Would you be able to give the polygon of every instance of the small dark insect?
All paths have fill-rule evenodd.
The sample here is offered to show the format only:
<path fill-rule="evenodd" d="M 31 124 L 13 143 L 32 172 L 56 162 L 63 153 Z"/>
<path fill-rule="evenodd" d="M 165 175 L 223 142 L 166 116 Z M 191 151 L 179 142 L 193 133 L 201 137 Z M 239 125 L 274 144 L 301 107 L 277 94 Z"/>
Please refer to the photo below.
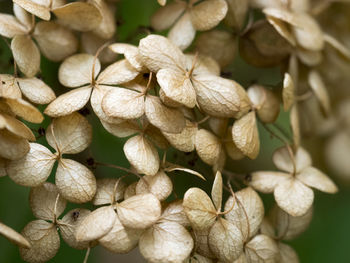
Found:
<path fill-rule="evenodd" d="M 80 213 L 79 211 L 75 211 L 72 213 L 72 217 L 75 222 L 79 217 Z"/>
<path fill-rule="evenodd" d="M 143 76 L 144 77 L 142 78 L 149 79 L 150 74 L 148 73 L 144 73 Z"/>
<path fill-rule="evenodd" d="M 41 126 L 38 130 L 38 134 L 41 136 L 44 136 L 46 132 L 44 128 L 42 127 Z"/>
<path fill-rule="evenodd" d="M 252 175 L 251 174 L 247 174 L 244 179 L 245 179 L 246 182 L 251 182 L 252 180 Z"/>
<path fill-rule="evenodd" d="M 95 163 L 94 159 L 90 157 L 91 158 L 89 158 L 86 160 L 88 165 L 91 166 L 93 166 Z"/>

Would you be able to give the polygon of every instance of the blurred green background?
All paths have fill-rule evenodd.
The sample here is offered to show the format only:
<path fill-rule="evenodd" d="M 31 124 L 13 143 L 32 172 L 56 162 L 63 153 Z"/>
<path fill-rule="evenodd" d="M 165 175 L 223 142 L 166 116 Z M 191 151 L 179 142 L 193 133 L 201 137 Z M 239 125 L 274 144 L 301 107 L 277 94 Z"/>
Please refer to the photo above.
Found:
<path fill-rule="evenodd" d="M 314 217 L 309 229 L 296 240 L 291 243 L 299 254 L 301 262 L 312 263 L 326 263 L 333 262 L 342 263 L 350 262 L 349 240 L 350 228 L 350 211 L 349 207 L 350 197 L 349 187 L 338 183 L 340 190 L 337 195 L 316 194 L 314 206 Z M 15 184 L 8 177 L 0 178 L 0 220 L 20 232 L 29 221 L 34 219 L 29 207 L 28 200 L 29 189 Z M 116 41 L 123 41 L 134 35 L 134 44 L 137 44 L 137 36 L 140 30 L 140 26 L 148 27 L 150 15 L 159 7 L 156 0 L 123 0 L 118 2 L 117 17 L 119 24 Z M 94 128 L 94 138 L 90 149 L 76 157 L 83 163 L 87 158 L 92 157 L 96 160 L 106 163 L 113 163 L 121 166 L 128 167 L 128 163 L 122 151 L 123 141 L 107 133 L 92 114 L 87 116 Z M 241 60 L 238 56 L 230 70 L 234 79 L 246 87 L 253 82 L 269 85 L 276 85 L 281 81 L 278 69 L 258 69 L 251 67 Z M 253 161 L 248 160 L 238 163 L 228 161 L 228 169 L 233 171 L 244 172 L 263 169 L 274 169 L 271 160 L 272 151 L 281 144 L 259 127 L 262 147 L 259 157 Z M 197 165 L 208 179 L 209 183 L 205 184 L 192 176 L 183 174 L 174 174 L 176 192 L 181 195 L 189 186 L 198 186 L 208 190 L 212 179 L 211 169 L 197 161 Z M 58 94 L 65 92 L 57 80 L 57 70 L 59 65 L 42 58 L 41 67 L 44 81 L 53 87 Z M 61 241 L 61 248 L 56 256 L 49 262 L 83 262 L 85 251 L 74 250 Z M 17 248 L 0 235 L 0 263 L 12 263 L 21 262 Z M 103 249 L 93 248 L 88 262 L 138 262 L 139 256 L 126 257 L 114 256 L 103 252 Z M 13 73 L 12 59 L 10 51 L 5 41 L 0 38 L 0 73 Z M 97 178 L 124 175 L 120 171 L 99 167 L 93 170 Z M 316 165 L 325 170 L 322 153 L 319 142 L 316 149 L 315 145 L 310 150 L 315 153 Z M 169 158 L 186 166 L 191 159 L 196 159 L 195 155 L 177 156 L 173 152 Z M 0 1 L 0 11 L 6 13 L 11 13 L 11 1 Z M 281 113 L 277 122 L 288 130 L 288 119 L 287 114 Z M 47 118 L 42 125 L 32 125 L 33 129 L 48 126 Z M 268 205 L 272 200 L 271 196 L 263 196 Z M 40 137 L 39 142 L 47 145 L 44 139 Z M 54 175 L 50 175 L 49 181 L 54 182 Z M 72 207 L 77 207 L 71 204 L 66 211 Z"/>

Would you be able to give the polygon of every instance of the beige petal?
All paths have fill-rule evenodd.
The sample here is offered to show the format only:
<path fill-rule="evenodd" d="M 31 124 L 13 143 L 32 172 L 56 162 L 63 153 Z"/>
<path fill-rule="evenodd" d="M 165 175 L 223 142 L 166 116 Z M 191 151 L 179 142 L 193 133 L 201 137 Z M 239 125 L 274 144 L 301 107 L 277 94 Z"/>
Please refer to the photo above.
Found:
<path fill-rule="evenodd" d="M 208 30 L 218 25 L 220 21 L 224 19 L 228 10 L 228 6 L 226 1 L 222 0 L 211 0 L 209 1 L 204 1 L 194 6 L 191 10 L 191 18 L 195 29 L 202 31 Z"/>
<path fill-rule="evenodd" d="M 14 0 L 13 2 L 15 3 L 30 13 L 44 20 L 50 20 L 51 16 L 49 7 L 47 6 L 41 5 L 41 4 L 31 0 Z"/>
<path fill-rule="evenodd" d="M 230 197 L 226 202 L 225 207 L 225 211 L 228 211 L 232 206 L 234 201 L 233 209 L 228 213 L 225 216 L 226 219 L 240 229 L 242 234 L 242 238 L 246 241 L 250 238 L 257 234 L 261 224 L 264 217 L 264 206 L 262 201 L 258 194 L 257 194 L 252 188 L 248 187 L 236 192 L 235 197 Z"/>
<path fill-rule="evenodd" d="M 324 41 L 330 45 L 336 50 L 343 56 L 348 59 L 350 59 L 350 52 L 348 48 L 337 40 L 337 39 L 330 35 L 326 34 L 324 34 Z"/>
<path fill-rule="evenodd" d="M 292 106 L 294 104 L 295 98 L 295 88 L 293 80 L 289 73 L 285 73 L 283 81 L 283 92 L 282 90 L 283 103 L 284 111 L 288 111 Z"/>
<path fill-rule="evenodd" d="M 294 249 L 289 245 L 279 242 L 278 244 L 280 255 L 280 261 L 278 262 L 295 263 L 300 263 L 298 255 Z"/>
<path fill-rule="evenodd" d="M 237 147 L 240 151 L 251 159 L 255 159 L 258 155 L 260 150 L 260 142 L 258 130 L 257 125 L 255 112 L 250 112 L 244 116 L 240 119 L 235 121 L 232 128 L 232 135 L 233 141 Z"/>
<path fill-rule="evenodd" d="M 94 34 L 90 31 L 89 32 L 85 32 L 81 34 L 81 40 L 82 50 L 86 53 L 93 55 L 95 55 L 99 49 L 101 47 L 106 44 L 106 40 L 99 37 Z M 102 50 L 101 50 L 98 56 L 100 62 L 104 64 L 109 63 L 115 62 L 117 58 L 117 54 L 114 53 L 110 50 L 106 48 Z"/>
<path fill-rule="evenodd" d="M 71 114 L 81 109 L 86 105 L 89 100 L 92 90 L 91 86 L 83 86 L 85 87 L 78 88 L 70 91 L 63 94 L 58 97 L 48 105 L 44 112 L 47 115 L 51 117 L 59 117 Z"/>
<path fill-rule="evenodd" d="M 311 88 L 318 100 L 320 104 L 321 108 L 326 116 L 330 115 L 331 108 L 330 103 L 330 99 L 324 82 L 321 76 L 316 70 L 311 70 L 308 76 L 308 82 Z"/>
<path fill-rule="evenodd" d="M 172 263 L 183 262 L 187 258 L 188 258 L 193 248 L 194 244 L 193 240 L 189 232 L 181 225 L 177 223 L 173 222 L 162 222 L 156 224 L 144 232 L 141 237 L 139 243 L 139 247 L 140 251 L 143 256 L 148 262 L 157 263 Z"/>
<path fill-rule="evenodd" d="M 224 144 L 227 155 L 233 160 L 240 160 L 244 158 L 245 156 L 237 147 L 232 138 L 232 126 L 229 126 L 227 130 L 226 131 L 225 140 Z"/>
<path fill-rule="evenodd" d="M 232 223 L 222 218 L 219 218 L 212 227 L 209 234 L 209 245 L 214 254 L 220 261 L 225 262 L 232 262 L 236 260 L 240 255 L 243 251 L 243 238 L 240 230 Z"/>
<path fill-rule="evenodd" d="M 301 216 L 305 214 L 311 206 L 314 198 L 314 194 L 312 190 L 296 179 L 292 178 L 292 179 L 281 181 L 274 191 L 275 199 L 279 207 L 285 211 L 289 214 L 293 216 Z"/>
<path fill-rule="evenodd" d="M 103 0 L 89 0 L 88 3 L 90 3 L 94 5 L 99 11 L 102 18 L 101 22 L 98 25 L 93 31 L 96 35 L 104 39 L 108 39 L 112 38 L 116 31 L 115 10 L 112 6 L 110 6 Z"/>
<path fill-rule="evenodd" d="M 32 247 L 31 246 L 27 239 L 25 238 L 20 234 L 11 228 L 7 226 L 0 222 L 0 234 L 12 242 L 21 247 L 28 248 Z"/>
<path fill-rule="evenodd" d="M 4 13 L 0 14 L 0 35 L 1 35 L 7 38 L 12 38 L 16 36 L 17 35 L 21 35 L 26 34 L 27 30 L 14 16 L 7 14 L 2 14 Z"/>
<path fill-rule="evenodd" d="M 73 54 L 77 52 L 78 46 L 78 41 L 74 34 L 69 30 L 62 26 L 54 22 L 40 22 L 36 24 L 35 29 L 33 35 L 39 46 L 42 53 L 49 59 L 56 62 L 60 61 Z"/>
<path fill-rule="evenodd" d="M 283 21 L 272 16 L 267 16 L 267 20 L 282 37 L 289 42 L 292 46 L 296 46 L 296 41 L 294 36 L 289 26 Z"/>
<path fill-rule="evenodd" d="M 52 170 L 53 166 L 55 162 L 55 156 L 45 147 L 39 144 L 35 143 L 30 143 L 30 149 L 28 153 L 21 159 L 14 161 L 10 162 L 7 167 L 7 172 L 10 178 L 15 182 L 20 185 L 28 186 L 33 187 L 38 186 L 47 180 Z"/>
<path fill-rule="evenodd" d="M 158 148 L 164 150 L 168 149 L 170 146 L 169 142 L 167 140 L 164 136 L 159 129 L 151 124 L 148 124 L 146 130 L 144 131 L 147 138 Z"/>
<path fill-rule="evenodd" d="M 191 45 L 192 41 L 194 40 L 196 31 L 192 24 L 190 12 L 185 12 L 172 28 L 169 32 L 168 35 L 169 40 L 173 42 L 176 45 L 182 50 L 184 50 Z"/>
<path fill-rule="evenodd" d="M 136 188 L 137 182 L 135 182 L 131 184 L 125 189 L 124 196 L 124 200 L 125 200 L 135 195 L 136 195 Z"/>
<path fill-rule="evenodd" d="M 31 14 L 29 13 L 24 9 L 18 5 L 14 3 L 13 6 L 13 12 L 15 16 L 20 22 L 23 25 L 27 28 L 31 28 L 32 26 L 32 21 Z"/>
<path fill-rule="evenodd" d="M 313 67 L 318 65 L 322 62 L 323 58 L 321 51 L 313 51 L 304 49 L 299 47 L 296 53 L 300 61 L 304 64 L 308 66 Z"/>
<path fill-rule="evenodd" d="M 40 68 L 40 52 L 36 45 L 30 37 L 25 35 L 16 35 L 11 42 L 11 49 L 15 60 L 20 70 L 28 77 L 33 77 L 39 72 Z"/>
<path fill-rule="evenodd" d="M 249 6 L 249 1 L 247 0 L 242 0 L 244 1 L 238 0 L 227 0 L 228 8 L 228 9 L 224 22 L 230 27 L 232 27 L 238 29 L 238 30 L 242 28 L 244 22 L 248 12 Z"/>
<path fill-rule="evenodd" d="M 141 178 L 138 182 L 136 186 L 136 194 L 138 195 L 143 194 L 150 193 L 157 197 L 160 201 L 165 201 L 169 196 L 172 192 L 173 188 L 173 184 L 171 180 L 163 171 L 159 171 L 158 173 L 152 176 L 153 175 L 146 175 Z"/>
<path fill-rule="evenodd" d="M 130 228 L 137 229 L 145 229 L 149 227 L 155 223 L 159 218 L 161 214 L 161 205 L 159 200 L 152 194 L 143 194 L 139 195 L 135 195 L 125 200 L 117 205 L 117 212 L 120 220 L 123 226 Z"/>
<path fill-rule="evenodd" d="M 176 134 L 172 133 L 162 132 L 165 137 L 174 148 L 181 151 L 186 152 L 192 152 L 195 148 L 195 144 L 196 134 L 198 130 L 197 124 L 186 120 L 186 125 L 184 129 L 179 133 Z"/>
<path fill-rule="evenodd" d="M 184 210 L 189 220 L 192 227 L 197 230 L 202 230 L 210 228 L 214 223 L 216 219 L 216 210 L 211 200 L 207 194 L 202 190 L 198 188 L 191 188 L 187 190 L 184 196 L 183 204 Z"/>
<path fill-rule="evenodd" d="M 102 16 L 100 12 L 97 7 L 90 3 L 78 2 L 73 2 L 60 7 L 55 8 L 52 10 L 53 12 L 62 24 L 66 25 L 75 30 L 84 32 L 92 30 L 98 27 L 102 20 Z"/>
<path fill-rule="evenodd" d="M 182 225 L 182 226 L 186 227 L 190 226 L 190 223 L 187 217 L 182 204 L 183 200 L 176 200 L 172 202 L 165 208 L 165 209 L 162 214 L 161 217 L 160 221 L 168 221 L 175 222 Z"/>
<path fill-rule="evenodd" d="M 209 126 L 210 128 L 214 133 L 216 135 L 219 137 L 221 137 L 225 136 L 227 128 L 228 128 L 228 119 L 226 118 L 224 118 L 210 117 L 208 121 Z"/>
<path fill-rule="evenodd" d="M 66 199 L 71 202 L 78 203 L 84 203 L 90 201 L 94 196 L 96 192 L 96 180 L 92 172 L 87 168 L 83 165 L 73 160 L 67 159 L 60 159 L 56 173 L 56 179 L 55 181 L 61 195 Z"/>
<path fill-rule="evenodd" d="M 3 125 L 0 125 L 1 127 L 0 126 L 1 130 L 2 128 L 6 129 L 10 132 L 19 137 L 33 141 L 35 141 L 35 137 L 31 130 L 22 122 L 6 114 L 1 114 L 0 117 L 0 122 L 3 122 Z"/>
<path fill-rule="evenodd" d="M 86 216 L 77 227 L 75 233 L 76 241 L 81 242 L 92 241 L 100 238 L 104 236 L 112 229 L 117 216 L 112 206 L 103 206 L 93 211 Z"/>
<path fill-rule="evenodd" d="M 104 178 L 100 179 L 97 179 L 97 188 L 96 193 L 92 201 L 93 205 L 97 206 L 100 205 L 112 204 L 114 191 L 115 191 L 114 200 L 115 201 L 117 201 L 123 199 L 124 193 L 126 186 L 124 182 L 119 179 L 115 178 Z M 117 188 L 115 189 L 116 184 Z"/>
<path fill-rule="evenodd" d="M 176 171 L 180 171 L 195 175 L 203 180 L 206 180 L 201 174 L 193 170 L 183 167 L 179 165 L 176 165 L 172 164 L 170 165 L 164 169 L 165 171 L 169 172 Z"/>
<path fill-rule="evenodd" d="M 118 254 L 123 254 L 129 252 L 137 246 L 140 236 L 144 230 L 129 228 L 124 227 L 117 216 L 114 222 L 113 228 L 104 236 L 98 240 L 100 245 L 112 252 Z"/>
<path fill-rule="evenodd" d="M 110 44 L 109 49 L 112 51 L 119 54 L 123 54 L 126 59 L 136 70 L 140 72 L 145 70 L 144 65 L 143 65 L 140 57 L 138 52 L 138 48 L 135 46 L 130 44 L 122 43 L 115 43 L 111 45 Z"/>
<path fill-rule="evenodd" d="M 186 124 L 184 116 L 182 112 L 177 109 L 170 108 L 164 105 L 159 98 L 159 97 L 148 95 L 147 94 L 145 102 L 145 113 L 147 117 L 151 124 L 152 124 L 161 130 L 166 132 L 173 133 L 180 133 L 184 129 Z"/>
<path fill-rule="evenodd" d="M 17 80 L 19 84 L 19 86 L 24 96 L 25 96 L 32 102 L 38 104 L 47 104 L 54 100 L 56 97 L 54 91 L 47 85 L 41 80 L 37 78 L 18 78 Z"/>
<path fill-rule="evenodd" d="M 162 36 L 156 35 L 149 35 L 145 38 L 141 39 L 139 46 L 139 52 L 141 56 L 141 59 L 146 67 L 153 72 L 158 72 L 160 69 L 165 68 L 176 70 L 183 70 L 186 64 L 185 57 L 182 53 L 180 49 L 168 39 Z"/>
<path fill-rule="evenodd" d="M 222 201 L 223 187 L 222 176 L 220 172 L 218 171 L 217 170 L 213 184 L 211 193 L 211 197 L 213 201 L 213 203 L 217 211 L 219 212 L 221 211 Z"/>
<path fill-rule="evenodd" d="M 171 27 L 180 16 L 185 11 L 187 3 L 186 3 L 182 1 L 174 1 L 161 8 L 160 8 L 152 15 L 151 20 L 151 27 L 157 31 L 162 31 Z"/>
<path fill-rule="evenodd" d="M 17 115 L 27 121 L 34 123 L 41 123 L 44 119 L 43 115 L 42 114 L 37 108 L 25 101 L 21 99 L 6 99 L 6 102 L 11 109 L 14 114 Z"/>
<path fill-rule="evenodd" d="M 62 213 L 65 209 L 67 203 L 59 194 L 57 187 L 53 184 L 46 182 L 40 186 L 32 188 L 30 192 L 29 197 L 30 206 L 34 216 L 37 218 L 47 220 L 54 222 Z"/>
<path fill-rule="evenodd" d="M 110 133 L 117 137 L 124 138 L 124 137 L 128 137 L 137 133 L 141 131 L 136 121 L 125 121 L 118 124 L 114 124 L 102 121 L 101 122 L 102 124 L 105 129 Z"/>
<path fill-rule="evenodd" d="M 85 249 L 89 247 L 90 246 L 90 242 L 80 242 L 76 240 L 75 233 L 77 228 L 81 223 L 91 212 L 90 210 L 79 208 L 71 210 L 60 220 L 58 220 L 58 224 L 60 231 L 61 236 L 64 241 L 71 247 L 77 249 Z"/>
<path fill-rule="evenodd" d="M 299 172 L 306 168 L 306 167 L 311 166 L 312 162 L 311 158 L 309 154 L 306 150 L 301 147 L 298 148 L 294 156 L 292 157 L 291 157 L 287 147 L 281 147 L 275 151 L 272 158 L 275 165 L 278 169 L 291 173 L 293 173 L 294 172 L 292 159 L 290 158 L 294 158 L 296 166 L 296 172 Z"/>
<path fill-rule="evenodd" d="M 277 261 L 279 257 L 279 252 L 277 244 L 274 240 L 269 237 L 265 235 L 257 235 L 245 245 L 245 253 L 247 258 L 247 262 L 277 262 Z"/>
<path fill-rule="evenodd" d="M 66 154 L 75 154 L 81 152 L 88 147 L 92 140 L 92 127 L 87 120 L 87 119 L 78 113 L 75 113 L 62 117 L 53 120 L 53 122 L 48 126 L 46 134 L 46 138 L 49 144 L 54 148 L 61 153 Z"/>
<path fill-rule="evenodd" d="M 102 101 L 102 108 L 106 115 L 110 117 L 126 119 L 135 119 L 140 117 L 144 114 L 145 106 L 144 98 L 144 94 L 131 90 L 117 87 L 110 90 L 104 97 Z"/>
<path fill-rule="evenodd" d="M 116 62 L 107 67 L 106 69 L 102 71 L 97 80 L 98 83 L 101 84 L 112 85 L 116 85 L 134 80 L 140 72 L 132 66 L 126 59 L 124 59 Z"/>
<path fill-rule="evenodd" d="M 206 55 L 211 57 L 217 61 L 222 68 L 223 68 L 230 64 L 234 59 L 236 52 L 236 46 L 237 44 L 233 34 L 225 31 L 217 30 L 213 30 L 208 32 L 202 33 L 196 40 L 196 50 L 198 50 L 200 54 Z"/>
<path fill-rule="evenodd" d="M 59 249 L 60 245 L 60 239 L 58 233 L 54 224 L 47 222 L 43 220 L 36 220 L 28 223 L 24 228 L 21 233 L 23 237 L 27 239 L 31 245 L 30 249 L 24 248 L 20 248 L 19 250 L 21 258 L 25 261 L 30 262 L 44 262 L 48 261 L 55 256 Z"/>
<path fill-rule="evenodd" d="M 221 152 L 224 151 L 220 140 L 212 133 L 204 129 L 201 129 L 197 131 L 195 144 L 196 150 L 200 158 L 206 163 L 210 165 L 214 165 L 219 162 L 219 159 L 221 155 Z"/>
<path fill-rule="evenodd" d="M 17 160 L 21 158 L 27 154 L 30 148 L 27 140 L 19 137 L 6 130 L 0 130 L 0 157 L 11 160 Z"/>
<path fill-rule="evenodd" d="M 216 257 L 211 250 L 209 246 L 209 233 L 211 228 L 206 228 L 208 229 L 198 230 L 193 229 L 192 235 L 193 235 L 195 242 L 195 251 L 201 255 L 202 255 L 208 258 L 215 259 Z"/>
<path fill-rule="evenodd" d="M 194 76 L 204 74 L 219 76 L 221 72 L 220 66 L 219 65 L 214 59 L 209 56 L 208 56 L 201 54 L 198 55 L 194 54 L 186 54 L 187 68 L 187 69 L 191 69 L 193 65 L 193 69 L 192 76 Z"/>
<path fill-rule="evenodd" d="M 0 89 L 0 97 L 12 99 L 20 99 L 22 96 L 21 90 L 20 89 L 17 80 L 14 76 L 7 74 L 0 74 L 0 82 L 1 80 Z"/>
<path fill-rule="evenodd" d="M 148 139 L 141 135 L 137 135 L 137 136 L 130 138 L 125 144 L 123 149 L 126 156 L 128 160 L 136 169 L 140 173 L 148 175 L 153 175 L 157 173 L 159 169 L 159 158 L 158 153 L 155 147 L 150 143 Z"/>
<path fill-rule="evenodd" d="M 157 81 L 167 97 L 172 100 L 179 103 L 184 105 L 187 107 L 191 108 L 195 107 L 196 103 L 196 94 L 192 84 L 189 78 L 185 76 L 183 72 L 177 70 L 169 69 L 160 69 L 157 74 Z"/>
<path fill-rule="evenodd" d="M 254 172 L 251 174 L 251 178 L 249 182 L 249 185 L 253 187 L 255 189 L 263 193 L 272 193 L 277 186 L 283 181 L 287 180 L 293 176 L 287 173 L 286 173 L 271 171 L 260 171 L 258 172 Z"/>
<path fill-rule="evenodd" d="M 60 83 L 64 86 L 74 88 L 72 87 L 77 87 L 91 83 L 92 79 L 95 79 L 100 71 L 101 66 L 98 59 L 94 60 L 94 56 L 89 54 L 76 54 L 65 59 L 60 66 L 58 75 Z M 94 68 L 94 76 L 92 76 L 93 66 Z M 95 66 L 93 65 L 95 60 Z"/>
<path fill-rule="evenodd" d="M 248 112 L 250 108 L 250 102 L 248 97 L 244 89 L 236 82 L 232 80 L 226 79 L 216 76 L 212 75 L 202 74 L 203 75 L 193 76 L 192 80 L 197 96 L 197 101 L 202 110 L 208 114 L 212 116 L 221 117 L 229 117 L 238 118 Z"/>
<path fill-rule="evenodd" d="M 337 186 L 336 186 L 330 178 L 319 170 L 313 167 L 308 167 L 304 169 L 298 174 L 297 174 L 296 178 L 306 185 L 327 193 L 336 193 L 338 190 Z"/>

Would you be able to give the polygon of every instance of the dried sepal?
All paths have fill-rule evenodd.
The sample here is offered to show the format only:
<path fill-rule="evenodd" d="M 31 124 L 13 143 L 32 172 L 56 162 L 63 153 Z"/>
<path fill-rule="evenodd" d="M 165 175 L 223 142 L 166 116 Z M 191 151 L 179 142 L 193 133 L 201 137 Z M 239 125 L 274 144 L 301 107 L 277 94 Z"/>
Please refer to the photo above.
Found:
<path fill-rule="evenodd" d="M 92 201 L 92 203 L 96 206 L 101 205 L 112 204 L 113 201 L 117 201 L 121 199 L 123 199 L 124 193 L 124 191 L 126 187 L 125 183 L 121 180 L 116 178 L 100 178 L 102 179 L 97 179 L 97 188 L 96 193 Z M 114 192 L 114 196 L 113 198 L 113 194 Z"/>
<path fill-rule="evenodd" d="M 291 175 L 287 173 L 271 171 L 259 171 L 257 172 L 253 172 L 251 175 L 251 179 L 249 183 L 253 188 L 263 193 L 272 193 L 277 186 L 278 186 L 280 182 L 285 180 L 292 177 L 291 176 Z"/>
<path fill-rule="evenodd" d="M 257 235 L 247 243 L 245 247 L 245 254 L 247 258 L 247 262 L 276 262 L 276 261 L 279 257 L 279 252 L 278 247 L 275 241 L 271 238 L 265 235 Z"/>
<path fill-rule="evenodd" d="M 41 80 L 37 78 L 19 78 L 17 79 L 20 89 L 25 97 L 26 97 L 32 102 L 38 104 L 47 104 L 54 100 L 56 97 L 54 91 L 47 85 Z"/>
<path fill-rule="evenodd" d="M 7 14 L 2 14 L 4 13 L 0 14 L 0 34 L 5 37 L 10 38 L 12 38 L 16 36 L 17 35 L 25 34 L 28 30 L 25 26 L 20 23 L 14 16 Z"/>
<path fill-rule="evenodd" d="M 6 114 L 0 114 L 0 129 L 5 129 L 10 132 L 17 136 L 31 141 L 35 141 L 35 137 L 31 130 L 22 122 Z"/>
<path fill-rule="evenodd" d="M 183 204 L 183 200 L 176 200 L 172 202 L 168 204 L 168 205 L 164 210 L 159 221 L 169 221 L 178 223 L 186 227 L 190 226 L 190 223 L 188 219 L 184 210 Z"/>
<path fill-rule="evenodd" d="M 173 188 L 173 184 L 171 180 L 163 171 L 159 171 L 157 174 L 153 175 L 146 175 L 141 178 L 138 182 L 136 186 L 136 195 L 150 193 L 157 197 L 160 201 L 163 201 L 167 199 L 172 192 Z"/>
<path fill-rule="evenodd" d="M 238 148 L 234 142 L 232 136 L 232 126 L 229 126 L 227 130 L 226 131 L 225 140 L 224 144 L 226 152 L 229 157 L 234 160 L 240 160 L 244 158 L 245 156 Z"/>
<path fill-rule="evenodd" d="M 168 34 L 168 38 L 177 46 L 182 50 L 183 50 L 190 46 L 195 36 L 196 31 L 192 23 L 191 19 L 191 15 L 189 12 L 185 12 L 179 19 L 171 29 Z"/>
<path fill-rule="evenodd" d="M 22 99 L 18 98 L 20 99 L 6 99 L 6 104 L 10 107 L 12 112 L 16 115 L 22 118 L 27 121 L 34 123 L 41 123 L 44 119 L 44 117 L 42 113 L 35 107 L 26 101 Z"/>
<path fill-rule="evenodd" d="M 27 140 L 19 137 L 6 130 L 1 130 L 0 128 L 0 157 L 11 160 L 17 160 L 23 157 L 29 152 L 30 148 L 29 144 Z"/>
<path fill-rule="evenodd" d="M 224 150 L 222 146 L 221 141 L 215 135 L 208 131 L 204 129 L 197 130 L 195 144 L 196 150 L 201 159 L 206 163 L 210 165 L 216 165 L 219 161 L 220 156 L 221 158 L 221 152 L 225 151 Z"/>
<path fill-rule="evenodd" d="M 0 222 L 0 234 L 12 242 L 21 247 L 28 248 L 32 247 L 31 246 L 27 239 L 25 238 L 20 234 L 11 228 L 4 224 Z"/>
<path fill-rule="evenodd" d="M 279 242 L 278 245 L 280 256 L 280 261 L 278 262 L 296 263 L 300 263 L 298 255 L 294 249 L 289 245 Z"/>
<path fill-rule="evenodd" d="M 129 82 L 133 80 L 138 76 L 140 72 L 136 69 L 125 59 L 116 62 L 108 66 L 99 76 L 97 80 L 97 82 L 101 84 L 112 85 L 116 85 Z"/>
<path fill-rule="evenodd" d="M 198 130 L 197 124 L 192 122 L 188 120 L 186 120 L 186 125 L 184 129 L 179 133 L 170 133 L 162 131 L 163 134 L 170 144 L 176 149 L 185 152 L 192 152 L 195 148 L 195 144 L 196 134 Z"/>
<path fill-rule="evenodd" d="M 330 113 L 331 109 L 330 103 L 330 99 L 326 88 L 321 76 L 316 70 L 311 70 L 308 76 L 308 81 L 311 88 L 318 100 L 320 104 L 322 111 L 327 117 Z"/>
<path fill-rule="evenodd" d="M 213 184 L 211 193 L 211 197 L 213 201 L 213 203 L 217 211 L 219 212 L 221 211 L 222 201 L 223 187 L 222 176 L 220 172 L 218 172 L 220 171 L 216 172 L 215 178 Z"/>
<path fill-rule="evenodd" d="M 295 99 L 295 89 L 293 80 L 290 74 L 289 73 L 285 73 L 283 81 L 283 92 L 282 90 L 283 106 L 285 111 L 288 111 L 294 103 Z"/>

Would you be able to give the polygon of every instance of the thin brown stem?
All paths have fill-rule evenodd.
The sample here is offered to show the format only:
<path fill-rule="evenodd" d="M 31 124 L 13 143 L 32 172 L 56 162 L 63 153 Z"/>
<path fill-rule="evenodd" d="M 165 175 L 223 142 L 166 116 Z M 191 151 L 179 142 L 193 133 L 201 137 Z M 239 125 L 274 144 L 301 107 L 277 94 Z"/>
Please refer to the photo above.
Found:
<path fill-rule="evenodd" d="M 135 175 L 140 178 L 142 177 L 137 173 L 133 171 L 130 169 L 122 167 L 117 165 L 104 163 L 100 162 L 95 162 L 96 165 L 98 165 L 112 168 L 124 171 L 128 173 L 134 174 Z"/>
<path fill-rule="evenodd" d="M 87 249 L 83 263 L 87 263 L 91 248 L 89 246 L 88 249 Z"/>

